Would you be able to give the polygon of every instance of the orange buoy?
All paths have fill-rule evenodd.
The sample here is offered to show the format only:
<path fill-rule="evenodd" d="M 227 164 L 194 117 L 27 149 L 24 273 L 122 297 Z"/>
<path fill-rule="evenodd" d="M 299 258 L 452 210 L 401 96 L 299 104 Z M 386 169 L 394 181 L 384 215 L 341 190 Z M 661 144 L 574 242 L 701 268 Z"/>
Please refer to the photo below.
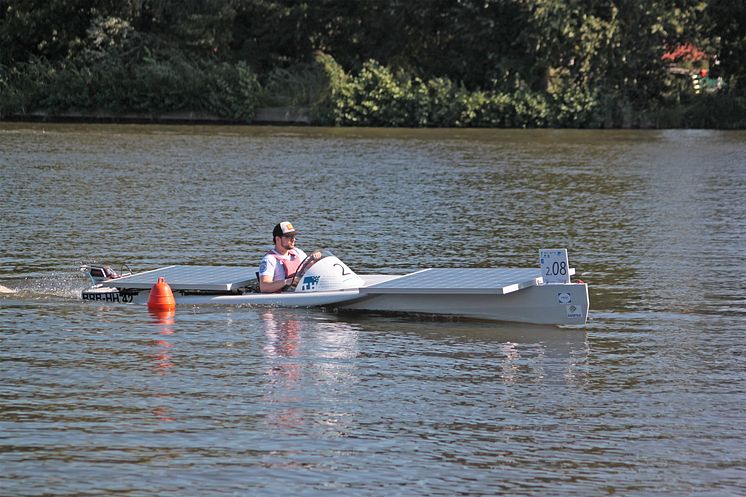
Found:
<path fill-rule="evenodd" d="M 165 277 L 159 277 L 156 284 L 151 289 L 147 304 L 149 309 L 155 311 L 171 311 L 175 310 L 175 300 L 171 288 L 165 281 Z"/>

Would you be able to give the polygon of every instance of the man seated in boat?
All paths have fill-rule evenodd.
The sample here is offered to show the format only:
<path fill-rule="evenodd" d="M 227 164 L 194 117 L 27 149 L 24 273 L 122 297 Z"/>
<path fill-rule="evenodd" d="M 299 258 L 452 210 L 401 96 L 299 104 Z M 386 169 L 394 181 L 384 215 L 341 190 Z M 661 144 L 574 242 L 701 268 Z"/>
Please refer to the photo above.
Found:
<path fill-rule="evenodd" d="M 290 222 L 285 221 L 276 225 L 273 230 L 274 248 L 265 254 L 260 264 L 259 273 L 260 291 L 266 293 L 280 292 L 287 287 L 297 284 L 294 279 L 301 264 L 307 257 L 304 251 L 295 246 L 296 237 L 298 232 Z M 311 257 L 318 260 L 322 254 L 315 252 Z"/>

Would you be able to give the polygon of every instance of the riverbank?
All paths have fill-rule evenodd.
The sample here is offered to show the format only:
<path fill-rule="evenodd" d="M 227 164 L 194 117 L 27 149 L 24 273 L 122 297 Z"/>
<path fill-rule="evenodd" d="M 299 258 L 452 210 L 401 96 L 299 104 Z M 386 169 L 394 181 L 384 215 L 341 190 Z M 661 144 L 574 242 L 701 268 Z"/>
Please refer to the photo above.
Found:
<path fill-rule="evenodd" d="M 359 71 L 347 71 L 329 55 L 318 53 L 313 64 L 279 76 L 259 76 L 245 63 L 192 63 L 182 55 L 161 61 L 142 60 L 128 66 L 107 65 L 102 62 L 80 61 L 79 65 L 57 66 L 47 61 L 22 65 L 0 78 L 0 120 L 16 121 L 133 123 L 258 124 L 406 128 L 510 128 L 632 129 L 692 128 L 746 129 L 746 97 L 726 92 L 690 94 L 683 90 L 677 96 L 670 92 L 657 98 L 633 99 L 623 94 L 612 95 L 590 87 L 554 86 L 545 90 L 523 87 L 508 89 L 471 89 L 445 78 L 422 79 L 416 74 L 390 68 L 370 59 Z"/>
<path fill-rule="evenodd" d="M 407 128 L 496 128 L 649 129 L 689 128 L 746 129 L 746 98 L 735 93 L 686 94 L 634 101 L 624 95 L 613 96 L 588 88 L 571 86 L 543 91 L 524 87 L 506 90 L 471 89 L 445 78 L 422 79 L 413 73 L 395 71 L 372 60 L 356 72 L 347 72 L 330 56 L 320 53 L 313 64 L 301 71 L 273 79 L 267 76 L 260 79 L 247 64 L 215 63 L 211 65 L 189 65 L 179 58 L 158 63 L 142 61 L 131 67 L 81 63 L 80 67 L 58 67 L 48 62 L 38 62 L 17 68 L 0 81 L 0 120 L 58 122 L 317 125 L 322 126 Z"/>
<path fill-rule="evenodd" d="M 41 111 L 9 114 L 1 117 L 0 122 L 100 123 L 141 124 L 230 125 L 291 125 L 312 126 L 317 125 L 328 126 L 329 123 L 313 121 L 311 109 L 305 108 L 281 107 L 261 107 L 256 109 L 253 119 L 232 119 L 204 112 L 128 113 L 94 112 L 84 112 L 74 111 L 54 113 Z M 614 125 L 609 122 L 600 122 L 595 126 L 579 126 L 575 128 L 596 129 L 746 129 L 746 99 L 718 96 L 703 98 L 687 105 L 680 105 L 640 114 L 636 117 L 628 116 L 618 125 Z M 537 128 L 554 126 L 491 126 L 497 128 L 515 128 L 528 127 Z M 341 127 L 351 127 L 356 126 L 347 122 Z M 488 126 L 456 126 L 484 128 Z M 421 126 L 425 127 L 455 127 L 453 126 Z M 374 127 L 403 127 L 382 125 Z M 570 126 L 558 126 L 562 128 L 574 128 Z"/>
<path fill-rule="evenodd" d="M 123 113 L 117 114 L 106 112 L 71 112 L 54 113 L 38 111 L 20 114 L 13 114 L 5 116 L 0 121 L 13 122 L 46 122 L 69 123 L 111 123 L 134 124 L 196 124 L 241 125 L 245 124 L 260 125 L 264 124 L 279 125 L 308 125 L 313 124 L 306 108 L 299 109 L 287 107 L 265 107 L 257 109 L 254 118 L 250 120 L 229 119 L 213 114 L 201 112 L 174 112 L 158 114 L 136 113 Z"/>

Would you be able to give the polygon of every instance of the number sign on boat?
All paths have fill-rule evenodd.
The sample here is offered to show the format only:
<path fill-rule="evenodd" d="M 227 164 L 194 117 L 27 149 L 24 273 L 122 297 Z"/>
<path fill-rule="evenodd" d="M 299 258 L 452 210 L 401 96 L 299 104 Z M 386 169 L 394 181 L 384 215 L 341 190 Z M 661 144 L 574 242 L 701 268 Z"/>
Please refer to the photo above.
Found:
<path fill-rule="evenodd" d="M 540 260 L 541 274 L 545 283 L 549 284 L 556 283 L 570 283 L 570 270 L 568 260 L 567 249 L 540 249 Z"/>

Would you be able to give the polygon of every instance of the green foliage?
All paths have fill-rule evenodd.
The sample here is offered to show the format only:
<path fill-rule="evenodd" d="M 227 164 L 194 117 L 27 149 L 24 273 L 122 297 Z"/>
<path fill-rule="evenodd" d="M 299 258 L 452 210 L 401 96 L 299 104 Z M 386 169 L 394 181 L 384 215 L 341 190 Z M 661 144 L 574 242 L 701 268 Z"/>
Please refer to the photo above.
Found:
<path fill-rule="evenodd" d="M 128 88 L 124 94 L 127 98 L 130 110 L 137 112 L 151 112 L 155 114 L 184 110 L 186 102 L 190 101 L 189 91 L 194 88 L 197 77 L 191 70 L 190 66 L 181 59 L 175 58 L 159 60 L 149 57 L 141 62 L 132 66 L 126 83 Z"/>
<path fill-rule="evenodd" d="M 311 107 L 311 117 L 314 122 L 328 125 L 337 123 L 337 102 L 340 101 L 341 95 L 347 85 L 348 79 L 347 74 L 331 55 L 321 52 L 317 52 L 314 57 L 315 66 L 322 73 L 322 78 L 323 90 L 317 103 Z"/>
<path fill-rule="evenodd" d="M 361 126 L 413 126 L 416 118 L 412 111 L 417 104 L 415 94 L 412 90 L 412 82 L 402 74 L 396 76 L 387 68 L 382 66 L 374 60 L 365 63 L 358 76 L 349 80 L 339 91 L 335 107 L 337 120 L 345 124 Z"/>
<path fill-rule="evenodd" d="M 263 88 L 265 96 L 262 105 L 304 108 L 321 104 L 328 96 L 329 80 L 323 67 L 319 64 L 298 64 L 289 68 L 275 68 L 267 76 Z"/>
<path fill-rule="evenodd" d="M 259 105 L 309 108 L 315 123 L 362 126 L 563 126 L 580 127 L 644 125 L 648 115 L 660 116 L 665 107 L 676 109 L 666 120 L 718 124 L 717 119 L 701 118 L 686 71 L 673 74 L 662 55 L 680 46 L 690 44 L 707 55 L 710 68 L 725 80 L 730 97 L 744 95 L 746 78 L 745 6 L 726 0 L 671 0 L 598 2 L 591 0 L 387 0 L 368 2 L 260 0 L 4 0 L 0 14 L 0 114 L 35 111 L 134 113 L 154 116 L 172 112 L 203 112 L 230 119 L 249 120 Z M 739 104 L 730 109 L 713 104 L 727 123 L 742 122 L 728 112 L 741 112 Z"/>
<path fill-rule="evenodd" d="M 746 97 L 739 97 L 724 95 L 705 95 L 700 98 L 696 98 L 683 112 L 683 118 L 679 127 L 692 128 L 746 129 Z"/>
<path fill-rule="evenodd" d="M 201 111 L 224 118 L 250 121 L 255 113 L 262 91 L 255 75 L 245 63 L 234 64 L 213 62 L 196 64 L 177 52 L 157 56 L 151 55 L 128 65 L 118 64 L 106 58 L 93 63 L 76 62 L 57 67 L 42 58 L 20 65 L 3 79 L 0 88 L 1 113 L 5 114 L 14 113 L 26 113 L 39 110 L 54 114 L 72 111 L 88 112 L 135 113 L 154 116 L 181 111 Z"/>
<path fill-rule="evenodd" d="M 705 11 L 706 15 L 706 21 L 703 26 L 706 32 L 706 39 L 715 43 L 718 53 L 718 59 L 720 64 L 717 68 L 719 73 L 727 80 L 731 93 L 741 96 L 746 96 L 746 29 L 746 2 L 742 1 L 722 0 L 709 0 Z"/>
<path fill-rule="evenodd" d="M 0 66 L 0 118 L 2 118 L 6 115 L 13 113 L 25 112 L 24 105 L 24 96 L 22 91 L 14 85 L 13 79 L 13 75 L 9 73 Z"/>
<path fill-rule="evenodd" d="M 249 121 L 253 118 L 262 94 L 261 86 L 256 76 L 244 62 L 234 64 L 222 63 L 207 71 L 207 92 L 208 98 L 204 110 L 219 116 L 234 119 Z"/>
<path fill-rule="evenodd" d="M 325 123 L 346 126 L 465 127 L 509 127 L 588 126 L 592 124 L 597 103 L 593 95 L 569 89 L 553 98 L 547 97 L 544 93 L 521 89 L 512 93 L 480 90 L 471 91 L 444 78 L 435 78 L 425 81 L 402 70 L 395 73 L 390 69 L 373 60 L 367 61 L 356 75 L 341 74 L 339 66 L 328 55 L 323 60 L 328 71 L 331 89 Z"/>
<path fill-rule="evenodd" d="M 550 125 L 558 127 L 571 127 L 578 128 L 597 127 L 601 124 L 598 112 L 602 106 L 598 95 L 598 91 L 590 90 L 583 86 L 561 85 L 563 86 L 551 95 L 551 114 Z"/>
<path fill-rule="evenodd" d="M 698 95 L 681 103 L 669 103 L 646 113 L 645 118 L 647 124 L 652 127 L 661 128 L 699 128 L 722 129 L 746 129 L 746 98 L 721 93 L 712 94 Z"/>

